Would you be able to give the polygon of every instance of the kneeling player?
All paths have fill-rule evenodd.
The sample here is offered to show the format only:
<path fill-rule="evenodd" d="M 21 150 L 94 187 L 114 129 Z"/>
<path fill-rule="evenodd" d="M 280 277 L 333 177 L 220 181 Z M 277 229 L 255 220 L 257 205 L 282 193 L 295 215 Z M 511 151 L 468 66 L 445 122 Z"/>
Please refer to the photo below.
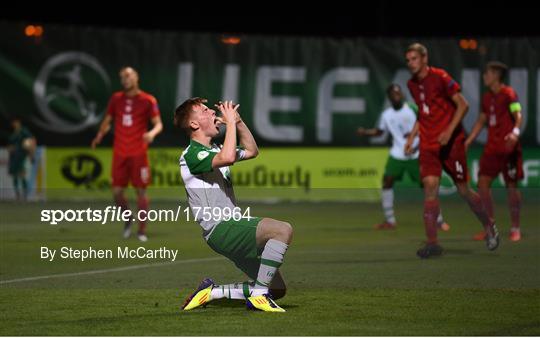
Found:
<path fill-rule="evenodd" d="M 233 219 L 225 220 L 205 219 L 200 212 L 197 221 L 203 229 L 203 237 L 214 251 L 228 258 L 253 281 L 226 285 L 217 285 L 209 278 L 203 280 L 195 292 L 187 298 L 182 308 L 187 311 L 219 298 L 246 299 L 248 308 L 271 312 L 285 312 L 272 300 L 285 296 L 285 285 L 279 271 L 283 258 L 292 238 L 292 229 L 289 223 L 267 218 L 252 217 L 238 221 Z M 221 118 L 216 117 L 215 111 L 204 105 L 207 101 L 201 98 L 190 98 L 175 109 L 174 122 L 175 126 L 184 130 L 190 137 L 190 144 L 183 152 L 180 159 L 180 168 L 190 206 L 194 210 L 200 208 L 221 209 L 233 209 L 237 207 L 232 185 L 229 166 L 238 161 L 255 158 L 258 154 L 257 145 L 249 129 L 241 119 L 237 111 L 239 105 L 234 106 L 232 102 L 221 103 L 215 106 L 224 114 Z M 225 139 L 222 148 L 210 142 L 218 135 L 221 122 L 226 125 Z M 241 146 L 237 148 L 237 135 Z"/>

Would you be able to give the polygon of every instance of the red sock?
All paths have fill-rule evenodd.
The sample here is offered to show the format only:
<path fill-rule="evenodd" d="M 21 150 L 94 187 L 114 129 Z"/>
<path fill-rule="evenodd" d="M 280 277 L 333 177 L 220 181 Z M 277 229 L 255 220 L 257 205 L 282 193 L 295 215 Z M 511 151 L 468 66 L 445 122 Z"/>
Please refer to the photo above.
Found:
<path fill-rule="evenodd" d="M 435 244 L 438 242 L 437 237 L 437 218 L 440 212 L 439 204 L 439 200 L 425 200 L 424 203 L 424 220 L 425 230 L 429 245 L 430 244 Z"/>
<path fill-rule="evenodd" d="M 520 192 L 516 189 L 510 189 L 508 192 L 508 201 L 510 212 L 512 228 L 519 228 L 520 226 L 520 216 L 521 200 L 521 196 Z"/>
<path fill-rule="evenodd" d="M 121 211 L 130 209 L 129 208 L 129 206 L 127 200 L 123 195 L 119 196 L 115 196 L 115 203 L 119 208 L 120 206 Z"/>
<path fill-rule="evenodd" d="M 146 214 L 141 216 L 141 218 L 143 218 L 142 216 L 146 216 L 147 217 L 149 202 L 148 197 L 141 197 L 139 196 L 137 200 L 138 208 L 139 211 L 144 210 L 146 211 Z M 139 228 L 138 233 L 140 234 L 144 234 L 146 230 L 146 221 L 140 220 L 139 221 Z"/>
<path fill-rule="evenodd" d="M 486 231 L 492 227 L 494 223 L 493 219 L 489 216 L 485 209 L 481 199 L 478 193 L 471 191 L 468 196 L 467 201 L 470 208 L 474 213 L 483 226 Z"/>
<path fill-rule="evenodd" d="M 491 219 L 494 219 L 493 202 L 491 191 L 489 188 L 487 189 L 479 189 L 478 192 L 486 212 Z"/>

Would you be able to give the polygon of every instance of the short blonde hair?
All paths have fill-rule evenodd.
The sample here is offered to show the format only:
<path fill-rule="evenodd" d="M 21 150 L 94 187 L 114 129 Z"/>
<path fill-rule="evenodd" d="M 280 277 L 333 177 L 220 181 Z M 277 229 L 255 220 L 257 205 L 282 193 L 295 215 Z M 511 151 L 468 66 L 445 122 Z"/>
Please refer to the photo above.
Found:
<path fill-rule="evenodd" d="M 428 55 L 428 51 L 426 47 L 423 45 L 417 42 L 408 46 L 406 53 L 413 51 L 415 51 L 421 55 L 422 56 L 426 56 Z"/>

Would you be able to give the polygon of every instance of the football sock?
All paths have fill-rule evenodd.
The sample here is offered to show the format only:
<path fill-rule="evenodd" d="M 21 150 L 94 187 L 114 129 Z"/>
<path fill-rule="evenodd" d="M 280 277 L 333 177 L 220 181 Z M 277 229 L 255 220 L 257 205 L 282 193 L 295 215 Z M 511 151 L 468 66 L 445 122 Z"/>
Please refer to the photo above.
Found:
<path fill-rule="evenodd" d="M 508 192 L 508 202 L 510 211 L 511 221 L 511 225 L 512 229 L 519 229 L 520 225 L 520 216 L 521 200 L 521 196 L 520 192 L 516 189 L 510 189 Z"/>
<path fill-rule="evenodd" d="M 211 292 L 211 300 L 224 298 L 233 299 L 238 299 L 242 300 L 246 299 L 251 296 L 251 294 L 254 289 L 254 284 L 248 282 L 238 283 L 223 285 L 215 285 Z"/>
<path fill-rule="evenodd" d="M 129 210 L 129 206 L 127 200 L 124 196 L 125 195 L 121 195 L 119 196 L 115 196 L 115 202 L 116 206 L 120 207 L 121 211 L 125 210 Z"/>
<path fill-rule="evenodd" d="M 148 197 L 144 196 L 145 197 L 138 196 L 137 201 L 138 207 L 138 211 L 145 210 L 147 215 L 149 205 L 149 201 Z M 141 234 L 145 234 L 146 226 L 146 220 L 139 220 L 139 228 L 138 233 Z"/>
<path fill-rule="evenodd" d="M 383 189 L 382 192 L 382 204 L 383 210 L 385 217 L 386 222 L 393 224 L 397 223 L 396 222 L 393 204 L 394 206 L 394 194 L 393 189 Z"/>
<path fill-rule="evenodd" d="M 490 217 L 488 215 L 480 197 L 475 191 L 471 191 L 468 196 L 467 201 L 470 208 L 476 216 L 480 221 L 486 231 L 491 229 L 493 227 L 494 223 L 493 219 Z"/>
<path fill-rule="evenodd" d="M 437 218 L 440 213 L 439 206 L 439 200 L 428 200 L 424 202 L 424 219 L 425 231 L 427 238 L 429 244 L 437 244 Z"/>
<path fill-rule="evenodd" d="M 19 177 L 16 175 L 14 175 L 12 179 L 13 180 L 13 184 L 16 196 L 17 196 L 18 199 L 20 195 L 19 186 Z"/>
<path fill-rule="evenodd" d="M 491 219 L 494 219 L 494 214 L 493 201 L 491 191 L 491 189 L 479 189 L 478 191 L 486 212 Z"/>
<path fill-rule="evenodd" d="M 28 196 L 28 183 L 27 179 L 23 177 L 24 178 L 21 178 L 22 187 L 23 195 L 23 199 L 26 199 Z"/>
<path fill-rule="evenodd" d="M 288 247 L 288 245 L 280 241 L 273 239 L 267 241 L 261 256 L 261 262 L 258 273 L 255 288 L 251 294 L 256 296 L 268 293 L 269 286 L 277 270 L 282 264 L 284 255 Z"/>

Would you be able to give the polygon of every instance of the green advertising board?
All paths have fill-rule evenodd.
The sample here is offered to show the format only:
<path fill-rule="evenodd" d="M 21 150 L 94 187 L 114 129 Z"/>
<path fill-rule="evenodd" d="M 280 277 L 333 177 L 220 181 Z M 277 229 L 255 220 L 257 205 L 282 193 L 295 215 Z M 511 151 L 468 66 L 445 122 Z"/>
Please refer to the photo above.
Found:
<path fill-rule="evenodd" d="M 262 200 L 291 199 L 289 200 L 333 200 L 337 201 L 352 200 L 378 200 L 384 168 L 388 154 L 388 148 L 262 148 L 259 157 L 253 160 L 236 163 L 231 169 L 233 183 L 239 199 Z M 47 180 L 48 198 L 110 198 L 112 149 L 91 150 L 87 148 L 47 148 Z M 152 148 L 149 152 L 151 167 L 152 184 L 149 188 L 150 195 L 159 198 L 183 200 L 185 195 L 179 169 L 178 161 L 182 148 Z M 526 188 L 540 188 L 540 150 L 528 148 L 524 152 L 524 167 L 525 177 L 520 185 Z M 476 183 L 478 166 L 481 149 L 474 149 L 469 152 L 468 161 L 472 184 Z M 455 192 L 449 177 L 443 177 L 442 193 L 447 194 Z M 418 184 L 407 178 L 397 187 L 408 188 L 418 188 Z M 496 180 L 493 187 L 502 187 L 502 181 Z"/>

